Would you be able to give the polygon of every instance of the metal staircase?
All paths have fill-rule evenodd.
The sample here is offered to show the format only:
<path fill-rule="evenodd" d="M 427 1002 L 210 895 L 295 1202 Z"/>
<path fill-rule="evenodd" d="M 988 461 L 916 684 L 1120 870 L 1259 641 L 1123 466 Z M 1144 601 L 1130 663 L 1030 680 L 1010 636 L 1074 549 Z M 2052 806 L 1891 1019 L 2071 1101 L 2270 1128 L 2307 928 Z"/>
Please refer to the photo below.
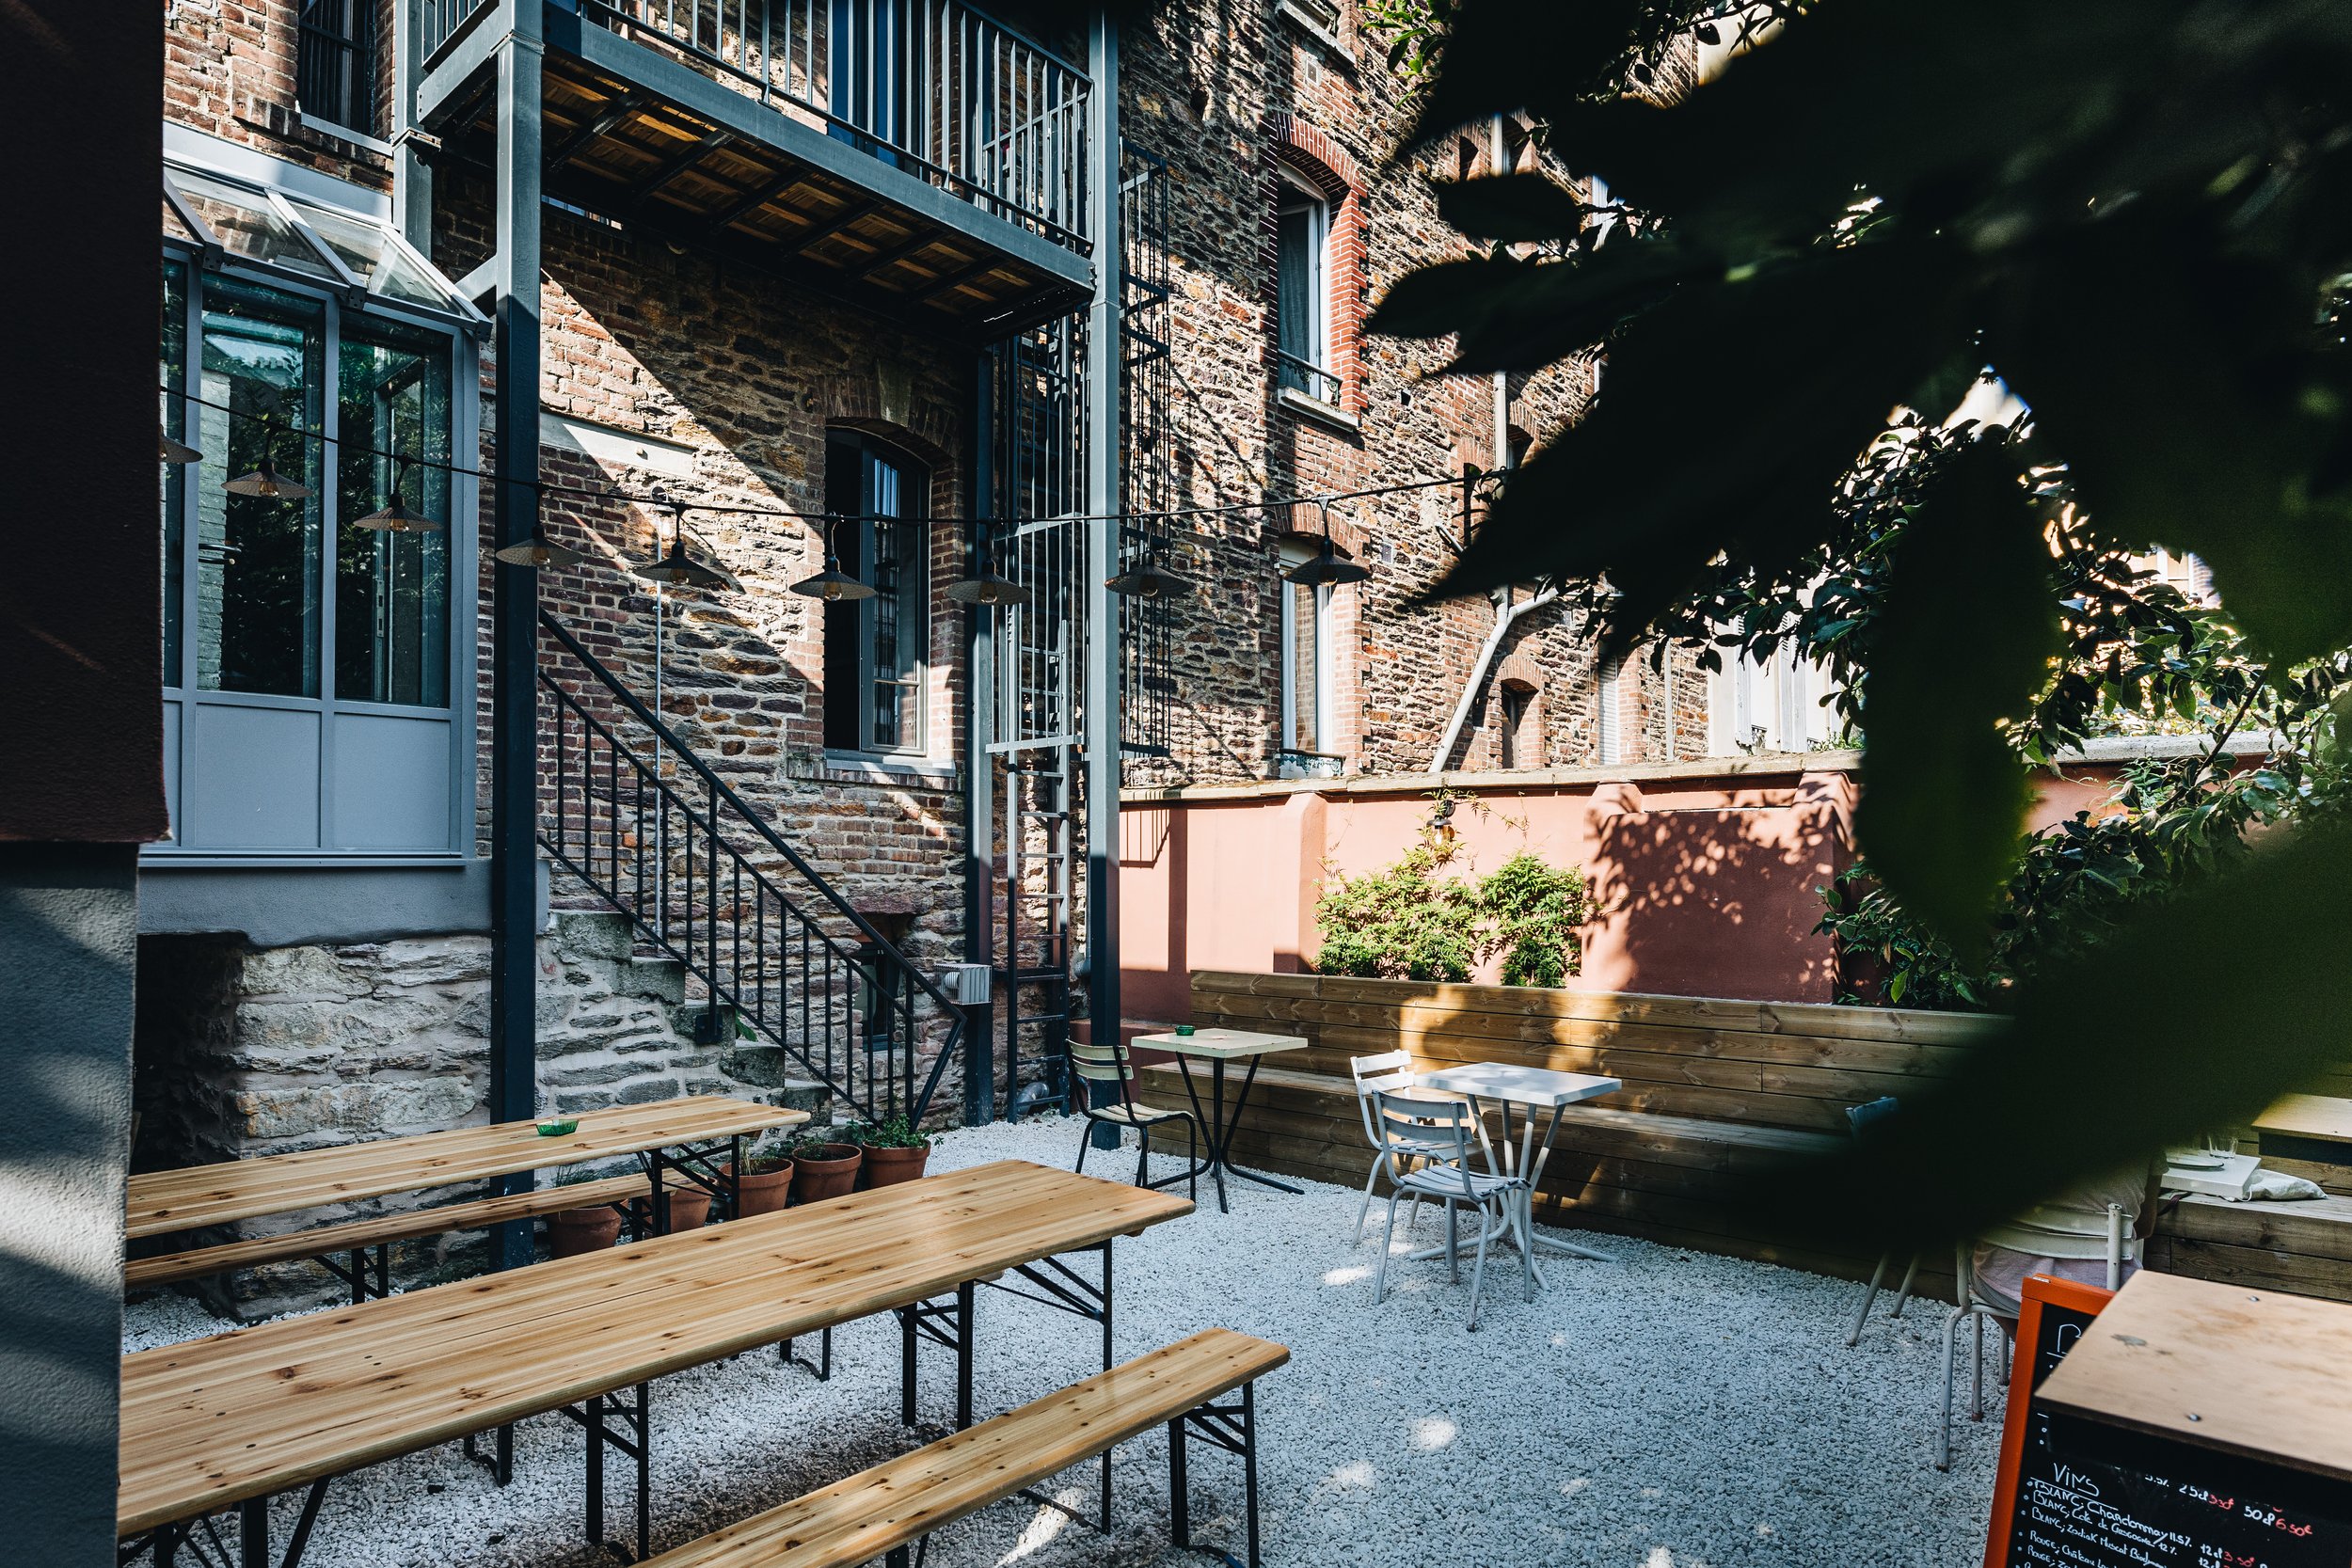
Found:
<path fill-rule="evenodd" d="M 860 1117 L 873 1121 L 902 1114 L 919 1125 L 964 1040 L 965 1017 L 934 981 L 850 905 L 739 795 L 551 615 L 542 610 L 538 681 L 543 699 L 538 845 L 556 865 L 629 921 L 640 942 L 678 962 L 706 999 L 712 1043 L 742 1031 L 771 1042 Z"/>

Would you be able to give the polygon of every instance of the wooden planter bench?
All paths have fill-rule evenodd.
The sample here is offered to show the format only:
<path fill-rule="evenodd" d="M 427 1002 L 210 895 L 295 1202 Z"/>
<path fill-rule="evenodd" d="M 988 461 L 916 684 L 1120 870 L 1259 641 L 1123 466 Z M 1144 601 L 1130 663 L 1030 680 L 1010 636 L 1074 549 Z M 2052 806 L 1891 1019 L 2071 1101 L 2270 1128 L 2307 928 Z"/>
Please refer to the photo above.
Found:
<path fill-rule="evenodd" d="M 1846 1107 L 1884 1095 L 1911 1098 L 1957 1069 L 1988 1023 L 1969 1015 L 1637 994 L 1202 971 L 1193 974 L 1192 1007 L 1196 1023 L 1298 1034 L 1310 1046 L 1271 1058 L 1261 1071 L 1233 1156 L 1243 1164 L 1359 1188 L 1371 1163 L 1348 1071 L 1348 1057 L 1405 1049 L 1425 1069 L 1483 1060 L 1612 1075 L 1626 1085 L 1620 1093 L 1566 1109 L 1537 1205 L 1544 1220 L 1853 1277 L 1868 1275 L 1876 1251 L 1859 1240 L 1850 1251 L 1758 1230 L 1740 1202 L 1752 1177 L 1785 1157 L 1836 1148 L 1848 1139 Z M 1184 1103 L 1172 1068 L 1142 1073 L 1153 1104 Z M 1920 1284 L 1930 1291 L 1949 1287 L 1931 1259 Z"/>
<path fill-rule="evenodd" d="M 1169 1432 L 1172 1536 L 1178 1548 L 1190 1546 L 1185 1465 L 1187 1435 L 1235 1451 L 1244 1464 L 1248 1565 L 1260 1565 L 1253 1381 L 1288 1362 L 1288 1348 L 1226 1329 L 1208 1329 L 655 1558 L 644 1568 L 847 1568 L 882 1557 L 895 1568 L 906 1568 L 917 1540 L 993 1502 L 1025 1493 L 1060 1471 L 1163 1424 Z M 1219 1406 L 1216 1401 L 1239 1389 L 1239 1402 Z"/>
<path fill-rule="evenodd" d="M 351 1286 L 354 1302 L 389 1292 L 389 1248 L 393 1243 L 453 1231 L 487 1228 L 505 1223 L 601 1205 L 642 1206 L 648 1194 L 647 1177 L 629 1175 L 455 1203 L 130 1259 L 124 1266 L 125 1291 L 154 1288 L 234 1270 L 305 1259 L 315 1260 Z M 685 1174 L 672 1170 L 665 1177 L 665 1187 L 674 1192 L 694 1185 Z"/>

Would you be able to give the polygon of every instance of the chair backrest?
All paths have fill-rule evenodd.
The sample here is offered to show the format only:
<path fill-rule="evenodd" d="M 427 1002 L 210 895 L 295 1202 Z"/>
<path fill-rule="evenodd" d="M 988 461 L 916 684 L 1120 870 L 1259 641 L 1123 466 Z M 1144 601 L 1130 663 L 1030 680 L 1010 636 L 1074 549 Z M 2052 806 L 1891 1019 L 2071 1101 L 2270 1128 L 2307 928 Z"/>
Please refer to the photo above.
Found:
<path fill-rule="evenodd" d="M 1119 1100 L 1122 1106 L 1131 1102 L 1131 1086 L 1136 1075 L 1133 1060 L 1119 1040 L 1102 1043 L 1083 1042 L 1072 1038 L 1067 1046 L 1072 1072 L 1077 1080 L 1094 1083 L 1112 1083 L 1118 1085 Z"/>
<path fill-rule="evenodd" d="M 1375 1151 L 1383 1148 L 1383 1140 L 1374 1122 L 1374 1104 L 1378 1094 L 1408 1089 L 1418 1082 L 1407 1052 L 1398 1051 L 1372 1055 L 1351 1057 L 1350 1066 L 1365 1135 Z"/>
<path fill-rule="evenodd" d="M 1469 1148 L 1473 1136 L 1484 1141 L 1484 1127 L 1471 1104 L 1461 1101 L 1439 1101 L 1386 1091 L 1375 1091 L 1376 1144 L 1388 1164 L 1391 1180 L 1401 1187 L 1408 1172 L 1407 1160 L 1431 1161 L 1431 1145 L 1439 1146 L 1434 1168 L 1440 1171 L 1450 1169 L 1461 1179 L 1465 1196 L 1476 1197 L 1469 1174 Z"/>
<path fill-rule="evenodd" d="M 1887 1096 L 1847 1107 L 1845 1113 L 1851 1136 L 1857 1141 L 1886 1132 L 1886 1123 L 1899 1108 L 1899 1100 L 1893 1096 Z"/>
<path fill-rule="evenodd" d="M 2029 1256 L 2075 1260 L 2105 1260 L 2108 1266 L 2107 1288 L 2120 1287 L 2122 1263 L 2139 1259 L 2141 1240 L 2132 1232 L 2134 1215 L 2118 1204 L 2109 1203 L 2104 1214 L 2081 1209 L 2049 1207 L 2032 1209 L 2008 1222 L 1986 1228 L 1979 1239 L 1986 1243 Z"/>

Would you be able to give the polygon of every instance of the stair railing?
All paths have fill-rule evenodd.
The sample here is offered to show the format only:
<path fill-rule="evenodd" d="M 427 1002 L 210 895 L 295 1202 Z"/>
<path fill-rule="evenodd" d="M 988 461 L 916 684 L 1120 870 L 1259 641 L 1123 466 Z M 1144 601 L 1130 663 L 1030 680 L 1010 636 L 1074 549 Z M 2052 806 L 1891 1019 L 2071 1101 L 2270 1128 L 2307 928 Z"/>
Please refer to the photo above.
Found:
<path fill-rule="evenodd" d="M 714 1025 L 733 1020 L 771 1042 L 868 1121 L 903 1114 L 918 1126 L 965 1031 L 964 1016 L 935 982 L 855 909 L 752 807 L 549 613 L 540 610 L 540 626 L 568 658 L 595 699 L 612 705 L 659 739 L 659 763 L 619 733 L 617 716 L 602 717 L 542 658 L 538 680 L 551 711 L 541 739 L 539 845 L 552 860 L 631 922 L 640 939 L 683 965 L 709 997 Z M 939 1028 L 937 1051 L 918 1078 L 927 1001 Z"/>

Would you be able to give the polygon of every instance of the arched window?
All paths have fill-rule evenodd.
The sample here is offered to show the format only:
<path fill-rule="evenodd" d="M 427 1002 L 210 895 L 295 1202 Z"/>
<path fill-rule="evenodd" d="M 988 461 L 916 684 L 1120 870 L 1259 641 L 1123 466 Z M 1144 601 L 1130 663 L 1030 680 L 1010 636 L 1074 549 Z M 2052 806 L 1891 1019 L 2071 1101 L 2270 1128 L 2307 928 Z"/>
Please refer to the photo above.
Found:
<path fill-rule="evenodd" d="M 828 750 L 882 754 L 918 752 L 926 747 L 925 690 L 930 664 L 928 474 L 919 464 L 897 449 L 858 430 L 834 430 L 827 438 L 826 511 L 845 520 L 836 526 L 834 543 L 843 570 L 877 590 L 869 598 L 826 602 L 824 612 L 824 743 Z"/>

